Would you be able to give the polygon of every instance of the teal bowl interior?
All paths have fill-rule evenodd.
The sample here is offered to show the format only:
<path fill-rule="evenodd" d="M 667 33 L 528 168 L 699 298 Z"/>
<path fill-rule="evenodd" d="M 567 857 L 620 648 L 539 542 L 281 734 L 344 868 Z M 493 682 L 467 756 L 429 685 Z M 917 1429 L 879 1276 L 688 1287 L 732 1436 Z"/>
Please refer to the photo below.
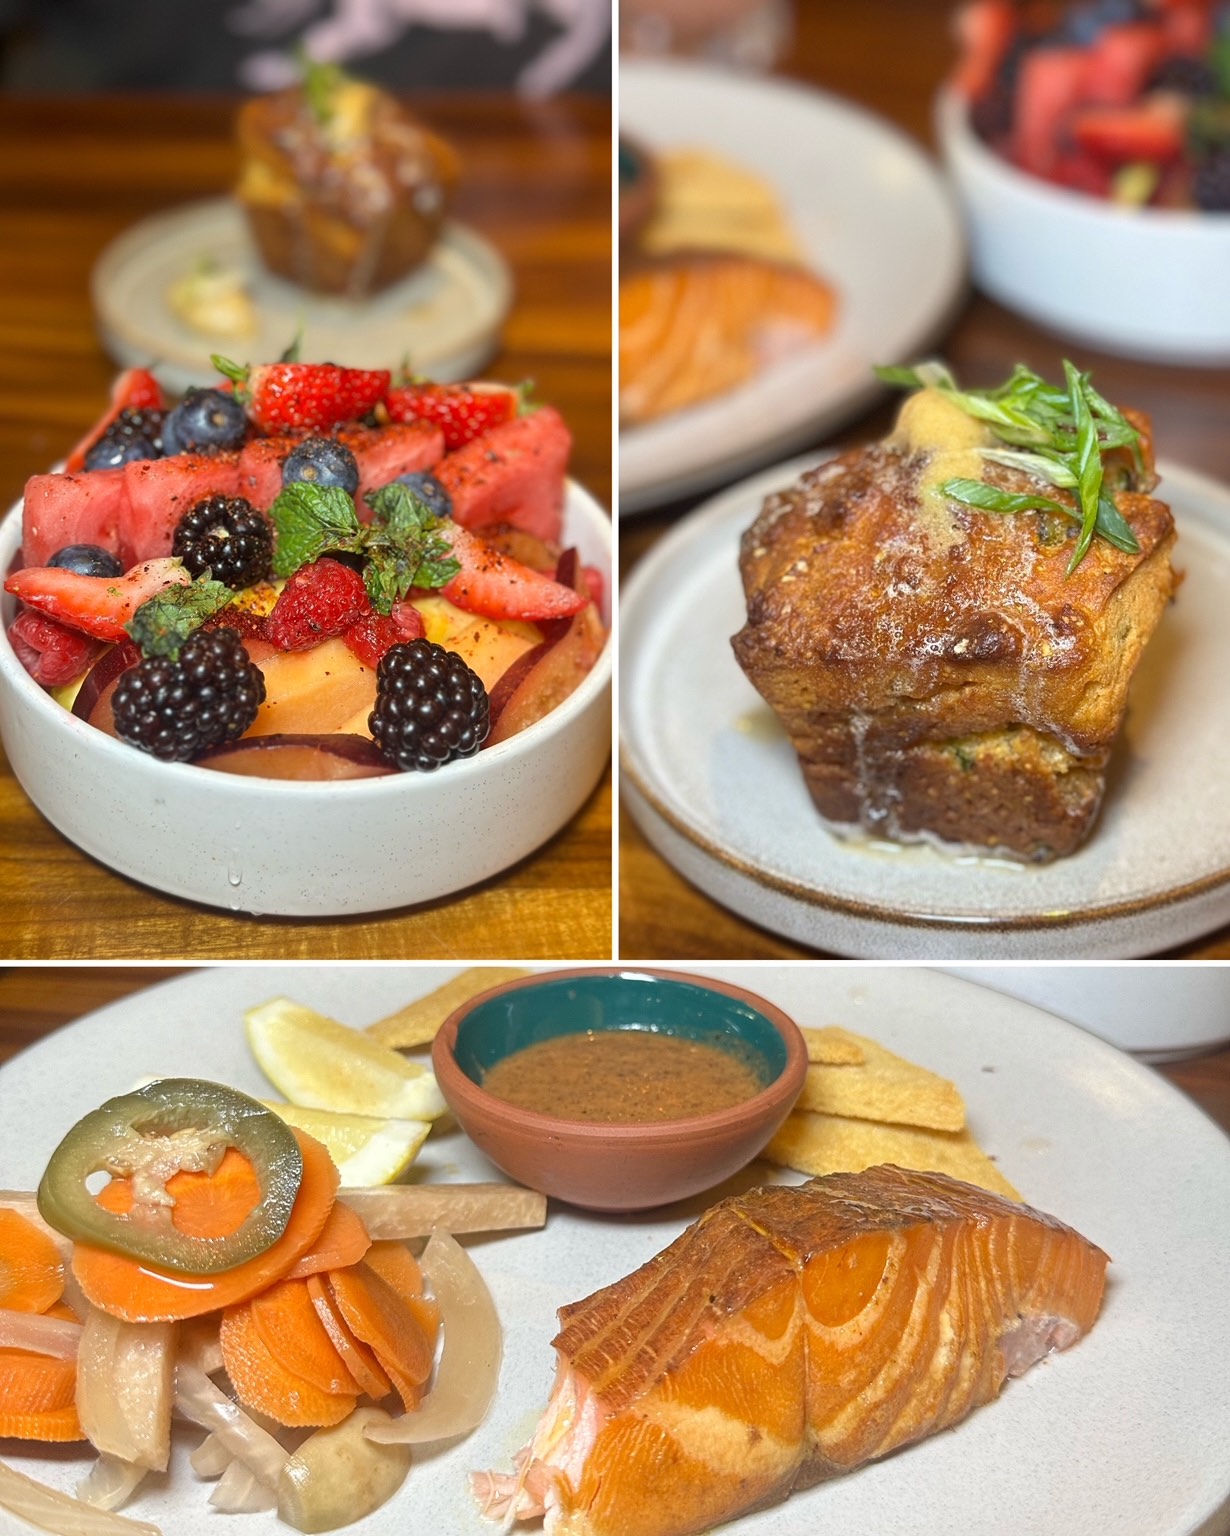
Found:
<path fill-rule="evenodd" d="M 480 1086 L 486 1072 L 503 1057 L 553 1037 L 594 1031 L 635 1030 L 668 1034 L 725 1049 L 753 1066 L 765 1088 L 787 1067 L 787 1049 L 780 1033 L 765 1015 L 740 1000 L 698 985 L 636 972 L 555 979 L 504 991 L 474 1006 L 460 1023 L 453 1054 L 463 1074 Z"/>

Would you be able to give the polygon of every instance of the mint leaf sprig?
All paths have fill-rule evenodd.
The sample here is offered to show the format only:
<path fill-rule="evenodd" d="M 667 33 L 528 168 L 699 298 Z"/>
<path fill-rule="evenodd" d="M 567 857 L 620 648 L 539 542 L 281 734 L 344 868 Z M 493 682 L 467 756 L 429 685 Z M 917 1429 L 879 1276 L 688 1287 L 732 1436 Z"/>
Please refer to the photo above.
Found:
<path fill-rule="evenodd" d="M 882 381 L 902 388 L 936 388 L 968 415 L 984 423 L 1004 447 L 986 447 L 976 450 L 987 461 L 1014 468 L 1073 494 L 1075 505 L 1045 496 L 1011 493 L 977 479 L 955 478 L 941 484 L 941 494 L 981 510 L 1007 514 L 1033 510 L 1058 514 L 1081 524 L 1067 571 L 1070 576 L 1086 556 L 1094 538 L 1099 536 L 1126 553 L 1139 553 L 1138 541 L 1104 486 L 1104 454 L 1118 448 L 1130 448 L 1138 472 L 1145 470 L 1140 435 L 1126 417 L 1095 390 L 1089 376 L 1065 359 L 1065 387 L 1061 389 L 1020 364 L 1005 383 L 992 390 L 960 390 L 946 366 L 931 361 L 914 368 L 886 367 L 875 370 Z"/>
<path fill-rule="evenodd" d="M 413 587 L 435 589 L 445 586 L 461 569 L 443 532 L 444 524 L 408 486 L 395 481 L 366 496 L 374 516 L 369 524 L 360 521 L 352 498 L 339 488 L 303 483 L 285 486 L 270 510 L 276 533 L 273 567 L 276 576 L 289 577 L 300 567 L 328 554 L 349 553 L 364 557 L 363 579 L 375 611 L 386 615 Z"/>
<path fill-rule="evenodd" d="M 140 605 L 124 628 L 146 657 L 167 657 L 174 660 L 191 634 L 234 600 L 235 593 L 223 583 L 212 580 L 207 573 L 186 585 L 170 586 Z"/>

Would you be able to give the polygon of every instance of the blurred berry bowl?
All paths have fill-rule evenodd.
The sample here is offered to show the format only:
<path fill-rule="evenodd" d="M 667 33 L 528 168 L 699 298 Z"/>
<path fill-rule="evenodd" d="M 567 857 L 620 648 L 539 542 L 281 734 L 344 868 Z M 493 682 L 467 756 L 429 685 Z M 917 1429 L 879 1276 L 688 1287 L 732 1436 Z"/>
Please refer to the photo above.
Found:
<path fill-rule="evenodd" d="M 498 874 L 545 842 L 573 816 L 594 788 L 609 755 L 611 646 L 561 705 L 519 733 L 431 773 L 412 772 L 350 777 L 343 762 L 335 779 L 268 778 L 160 760 L 123 743 L 62 707 L 23 669 L 4 631 L 15 615 L 14 599 L 0 593 L 0 737 L 13 772 L 34 805 L 60 833 L 108 867 L 167 894 L 230 910 L 289 916 L 330 916 L 380 911 L 443 897 Z M 565 506 L 564 541 L 601 574 L 610 592 L 611 526 L 608 515 L 586 492 L 570 482 Z M 20 502 L 0 526 L 0 570 L 9 572 L 22 541 Z"/>
<path fill-rule="evenodd" d="M 1061 336 L 1113 354 L 1166 364 L 1222 365 L 1230 363 L 1230 213 L 1128 206 L 1049 183 L 1018 169 L 988 147 L 971 129 L 966 102 L 953 91 L 944 91 L 937 103 L 937 137 L 968 228 L 973 279 L 988 295 Z"/>

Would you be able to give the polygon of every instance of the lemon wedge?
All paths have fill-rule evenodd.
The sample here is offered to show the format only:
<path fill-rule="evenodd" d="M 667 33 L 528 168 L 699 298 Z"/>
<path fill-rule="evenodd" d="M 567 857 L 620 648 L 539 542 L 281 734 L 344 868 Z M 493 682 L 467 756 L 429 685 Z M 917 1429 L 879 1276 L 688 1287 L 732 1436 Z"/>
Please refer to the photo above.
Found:
<path fill-rule="evenodd" d="M 285 1099 L 300 1107 L 386 1119 L 434 1120 L 448 1108 L 431 1071 L 356 1031 L 287 998 L 276 998 L 245 1013 L 247 1040 L 261 1069 Z"/>
<path fill-rule="evenodd" d="M 369 1188 L 394 1182 L 412 1165 L 430 1129 L 429 1121 L 375 1117 L 338 1113 L 266 1100 L 261 1100 L 264 1105 L 292 1126 L 305 1132 L 325 1145 L 339 1170 L 342 1189 Z"/>

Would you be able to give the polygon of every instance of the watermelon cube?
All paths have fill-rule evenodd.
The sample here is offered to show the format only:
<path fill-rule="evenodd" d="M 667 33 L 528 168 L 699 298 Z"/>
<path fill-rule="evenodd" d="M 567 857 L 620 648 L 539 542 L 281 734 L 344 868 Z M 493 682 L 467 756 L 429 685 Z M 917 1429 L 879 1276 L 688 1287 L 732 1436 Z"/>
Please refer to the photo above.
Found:
<path fill-rule="evenodd" d="M 126 566 L 132 563 L 124 543 L 128 509 L 126 482 L 122 469 L 34 475 L 26 484 L 23 518 L 23 562 L 28 566 L 45 567 L 53 555 L 66 546 L 82 543 L 96 545 L 118 555 Z"/>
<path fill-rule="evenodd" d="M 128 496 L 128 512 L 122 535 L 134 563 L 170 554 L 175 527 L 182 516 L 198 502 L 215 493 L 233 497 L 239 493 L 239 452 L 222 452 L 214 455 L 182 454 L 158 460 L 138 461 L 123 467 Z"/>
<path fill-rule="evenodd" d="M 545 406 L 498 427 L 445 458 L 434 472 L 452 498 L 454 520 L 471 530 L 495 523 L 509 523 L 551 543 L 560 540 L 567 466 L 573 439 L 561 415 L 553 407 Z"/>

